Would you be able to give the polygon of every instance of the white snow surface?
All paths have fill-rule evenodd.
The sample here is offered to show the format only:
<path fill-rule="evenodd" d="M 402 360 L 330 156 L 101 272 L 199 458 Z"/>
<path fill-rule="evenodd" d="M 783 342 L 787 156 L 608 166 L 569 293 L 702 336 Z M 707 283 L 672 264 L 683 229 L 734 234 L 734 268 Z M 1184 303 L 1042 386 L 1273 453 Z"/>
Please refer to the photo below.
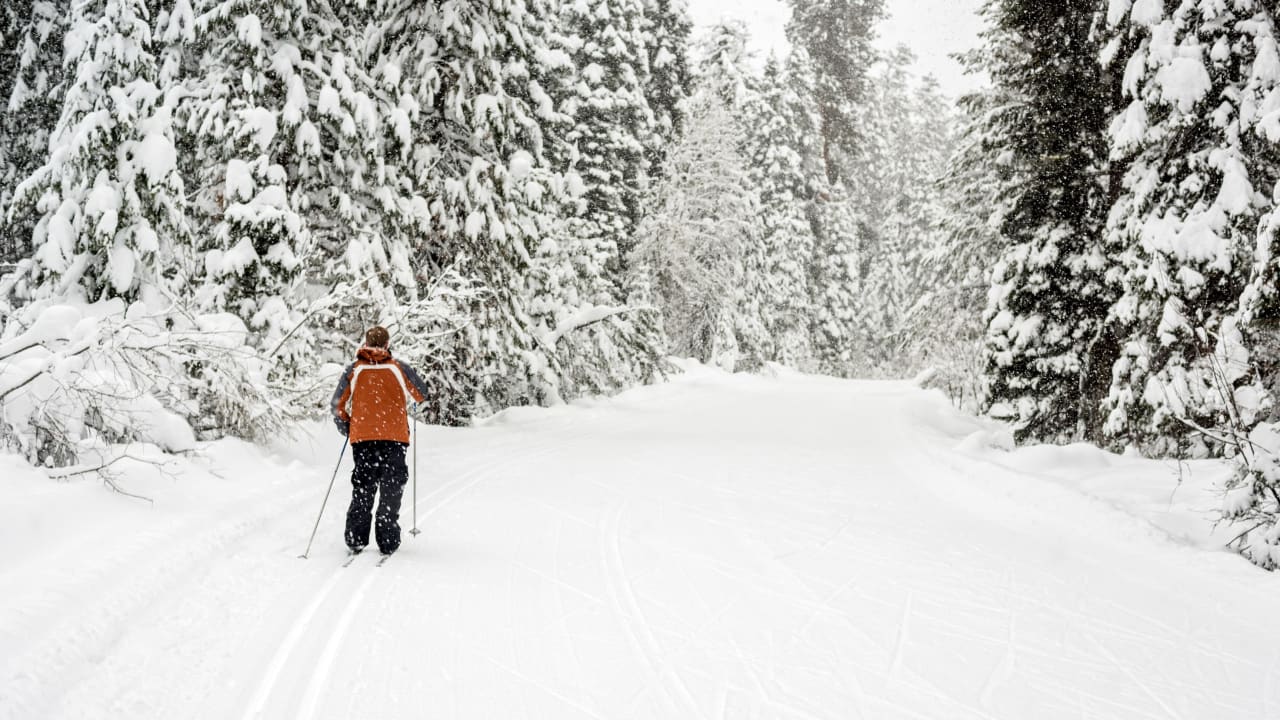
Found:
<path fill-rule="evenodd" d="M 1273 622 L 1280 580 L 1217 548 L 1226 538 L 1209 530 L 1222 464 L 1173 465 L 1110 455 L 1086 446 L 1008 450 L 1001 428 L 954 411 L 943 397 L 905 382 L 836 381 L 774 369 L 767 377 L 728 374 L 690 364 L 686 374 L 668 383 L 554 408 L 510 410 L 473 429 L 421 428 L 417 492 L 406 490 L 402 524 L 422 527 L 383 568 L 363 556 L 343 570 L 341 524 L 349 493 L 349 452 L 309 560 L 299 559 L 341 445 L 330 424 L 317 422 L 301 439 L 264 450 L 231 439 L 209 444 L 159 470 L 135 460 L 116 464 L 123 488 L 155 498 L 154 506 L 114 494 L 89 475 L 57 483 L 10 455 L 0 459 L 0 702 L 0 718 L 839 718 L 1280 718 L 1280 623 Z M 131 455 L 160 460 L 158 451 L 140 446 Z"/>

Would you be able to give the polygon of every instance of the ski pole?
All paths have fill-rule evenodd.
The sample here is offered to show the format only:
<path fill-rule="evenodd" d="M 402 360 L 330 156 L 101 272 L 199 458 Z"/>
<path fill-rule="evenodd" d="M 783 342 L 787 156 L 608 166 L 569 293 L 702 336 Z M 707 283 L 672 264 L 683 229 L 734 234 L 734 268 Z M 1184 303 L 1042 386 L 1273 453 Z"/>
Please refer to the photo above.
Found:
<path fill-rule="evenodd" d="M 417 512 L 416 489 L 417 468 L 416 453 L 417 447 L 416 438 L 417 418 L 412 418 L 412 444 L 413 486 L 412 491 L 413 503 L 413 525 L 410 534 L 414 536 L 418 535 L 420 531 L 417 527 Z"/>
<path fill-rule="evenodd" d="M 349 443 L 349 439 L 345 439 L 332 478 L 325 495 L 306 549 L 303 554 L 298 557 L 302 559 L 308 559 L 309 553 L 317 531 L 319 523 L 328 500 L 347 447 Z"/>

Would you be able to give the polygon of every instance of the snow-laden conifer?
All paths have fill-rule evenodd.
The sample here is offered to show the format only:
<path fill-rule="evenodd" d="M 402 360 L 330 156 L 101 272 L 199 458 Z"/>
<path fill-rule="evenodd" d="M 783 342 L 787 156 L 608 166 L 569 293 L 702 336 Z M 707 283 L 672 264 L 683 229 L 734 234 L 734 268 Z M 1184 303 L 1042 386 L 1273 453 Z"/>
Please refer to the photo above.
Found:
<path fill-rule="evenodd" d="M 65 91 L 63 63 L 63 40 L 70 14 L 70 0 L 15 0 L 0 8 L 0 261 L 18 260 L 30 251 L 30 235 L 37 218 L 31 213 L 9 214 L 16 186 L 47 161 L 49 153 L 49 139 L 60 114 L 62 96 Z"/>
<path fill-rule="evenodd" d="M 325 250 L 332 256 L 341 254 L 349 242 L 358 249 L 367 241 L 356 234 L 368 227 L 348 222 L 352 207 L 338 208 L 339 197 L 361 177 L 362 166 L 349 173 L 345 162 L 358 134 L 369 136 L 374 117 L 369 103 L 358 124 L 341 94 L 352 89 L 338 81 L 356 69 L 339 34 L 340 25 L 325 4 L 303 6 L 271 0 L 202 0 L 198 12 L 199 51 L 192 60 L 204 69 L 195 81 L 185 115 L 187 133 L 196 140 L 194 214 L 201 228 L 193 269 L 199 305 L 207 311 L 231 311 L 253 330 L 259 351 L 287 378 L 309 370 L 314 348 L 308 327 L 302 327 L 307 272 L 318 274 L 325 264 Z"/>
<path fill-rule="evenodd" d="M 909 339 L 903 322 L 912 305 L 933 287 L 923 284 L 921 261 L 935 235 L 942 209 L 936 184 L 943 174 L 947 156 L 952 150 L 948 129 L 951 120 L 947 102 L 941 97 L 932 78 L 917 78 L 910 69 L 916 58 L 903 46 L 887 54 L 872 76 L 872 88 L 861 128 L 863 140 L 859 154 L 850 162 L 855 171 L 851 179 L 866 224 L 868 239 L 863 261 L 865 290 L 860 297 L 860 323 L 863 336 L 859 346 L 858 374 L 897 374 L 923 368 L 912 368 L 915 359 L 904 355 Z"/>
<path fill-rule="evenodd" d="M 761 316 L 774 348 L 772 359 L 790 367 L 811 369 L 813 350 L 810 335 L 810 319 L 813 313 L 809 268 L 814 259 L 814 233 L 805 213 L 811 198 L 811 185 L 805 157 L 812 157 L 815 144 L 804 99 L 797 93 L 790 77 L 790 59 L 786 65 L 771 56 L 765 65 L 758 91 L 748 106 L 746 144 L 751 186 L 759 193 L 759 227 L 766 266 L 761 291 Z M 804 51 L 794 51 L 793 59 Z"/>
<path fill-rule="evenodd" d="M 173 288 L 173 256 L 188 238 L 185 186 L 178 172 L 173 122 L 174 108 L 182 93 L 157 86 L 158 73 L 150 14 L 142 0 L 106 0 L 74 5 L 65 39 L 67 88 L 46 162 L 17 186 L 10 215 L 37 219 L 31 240 L 34 251 L 22 264 L 21 279 L 10 289 L 22 298 L 43 298 L 74 294 L 90 299 L 106 297 L 138 298 L 147 291 Z"/>
<path fill-rule="evenodd" d="M 1116 44 L 1137 41 L 1137 47 L 1122 68 L 1126 105 L 1110 128 L 1117 155 L 1132 161 L 1111 216 L 1111 242 L 1122 251 L 1124 291 L 1111 310 L 1126 337 L 1107 402 L 1107 432 L 1160 453 L 1190 443 L 1194 454 L 1213 450 L 1194 429 L 1223 426 L 1239 404 L 1232 395 L 1256 393 L 1244 377 L 1228 377 L 1224 388 L 1215 349 L 1230 331 L 1223 323 L 1234 312 L 1250 273 L 1260 217 L 1273 205 L 1272 191 L 1280 172 L 1280 157 L 1274 142 L 1280 138 L 1272 110 L 1280 69 L 1272 10 L 1251 0 L 1229 3 L 1186 0 L 1167 6 L 1114 0 L 1107 13 Z M 1250 427 L 1256 418 L 1244 417 Z"/>
<path fill-rule="evenodd" d="M 660 171 L 667 147 L 681 135 L 685 126 L 686 104 L 693 82 L 689 56 L 689 48 L 692 26 L 686 0 L 644 0 L 644 36 L 646 43 L 648 75 L 645 85 L 646 101 L 653 116 L 654 125 L 652 138 L 647 147 L 647 159 L 652 172 Z"/>
<path fill-rule="evenodd" d="M 568 139 L 579 153 L 574 167 L 585 183 L 586 213 L 574 227 L 574 233 L 589 240 L 593 246 L 585 248 L 591 254 L 593 262 L 604 263 L 619 257 L 624 265 L 610 274 L 619 279 L 633 242 L 634 231 L 643 213 L 641 197 L 649 170 L 645 149 L 654 133 L 654 117 L 646 98 L 645 79 L 650 75 L 642 0 L 580 0 L 565 4 L 562 12 L 563 24 L 569 34 L 574 64 L 579 73 L 578 83 L 565 108 L 574 120 Z"/>
<path fill-rule="evenodd" d="M 986 87 L 960 98 L 959 131 L 952 133 L 954 148 L 947 161 L 947 169 L 937 188 L 941 210 L 931 238 L 912 259 L 914 279 L 922 291 L 914 299 L 903 320 L 905 353 L 920 369 L 933 368 L 932 386 L 940 387 L 963 408 L 977 412 L 986 402 L 986 380 L 982 348 L 986 330 L 983 320 L 990 271 L 1006 243 L 1000 231 L 1011 201 L 1013 176 L 1008 162 L 1001 162 L 1002 134 L 987 121 L 990 113 L 1010 102 L 1002 90 Z"/>
<path fill-rule="evenodd" d="M 983 65 L 1002 101 L 986 113 L 992 152 L 1010 171 L 1006 212 L 1002 212 L 1000 233 L 1007 248 L 993 268 L 987 313 L 987 350 L 991 413 L 1014 423 L 1019 440 L 1052 440 L 1072 437 L 1082 430 L 1093 435 L 1101 424 L 1092 409 L 1102 400 L 1116 347 L 1104 321 L 1116 293 L 1107 272 L 1112 263 L 1103 241 L 1103 225 L 1114 188 L 1109 173 L 1107 128 L 1113 103 L 1111 87 L 1099 61 L 1101 46 L 1094 27 L 1098 12 L 1093 3 L 1048 4 L 1026 0 L 998 0 L 984 11 L 989 21 Z"/>
<path fill-rule="evenodd" d="M 735 153 L 746 163 L 755 150 L 754 138 L 758 129 L 754 113 L 760 110 L 759 82 L 748 47 L 749 35 L 746 26 L 739 22 L 723 21 L 710 29 L 701 41 L 698 69 L 700 92 L 714 94 L 732 118 L 727 134 L 734 140 Z M 741 273 L 733 288 L 732 325 L 738 353 L 737 366 L 745 370 L 758 369 L 765 361 L 777 359 L 777 351 L 767 326 L 767 316 L 772 297 L 769 288 L 773 284 L 770 247 L 764 240 L 762 229 L 758 226 L 739 240 Z M 746 201 L 759 212 L 758 196 L 760 186 L 755 183 L 756 176 L 750 174 L 739 180 Z"/>
<path fill-rule="evenodd" d="M 386 58 L 400 75 L 411 110 L 410 176 L 426 200 L 427 227 L 418 231 L 414 254 L 421 272 L 436 273 L 448 266 L 477 281 L 488 291 L 483 302 L 470 303 L 471 325 L 458 336 L 457 360 L 442 370 L 469 378 L 464 386 L 477 388 L 473 397 L 456 397 L 453 410 L 466 415 L 473 408 L 483 413 L 515 404 L 554 402 L 560 397 L 554 353 L 543 341 L 528 308 L 526 281 L 531 261 L 530 246 L 550 228 L 555 197 L 568 191 L 563 175 L 548 168 L 543 127 L 559 111 L 547 85 L 547 70 L 565 62 L 549 39 L 556 21 L 553 5 L 539 1 L 489 4 L 449 0 L 434 5 L 406 0 L 379 2 L 378 16 L 386 19 L 380 38 Z"/>
<path fill-rule="evenodd" d="M 682 3 L 605 0 L 562 4 L 555 44 L 565 52 L 572 70 L 568 81 L 550 90 L 568 121 L 563 133 L 551 141 L 548 152 L 568 173 L 569 202 L 563 203 L 550 231 L 538 240 L 533 301 L 544 324 L 543 336 L 554 347 L 563 369 L 566 395 L 611 391 L 658 377 L 664 345 L 661 320 L 645 289 L 636 285 L 644 274 L 629 267 L 637 224 L 644 211 L 641 198 L 655 165 L 681 124 L 681 99 L 687 92 L 687 20 Z"/>
<path fill-rule="evenodd" d="M 872 44 L 875 24 L 883 14 L 883 0 L 790 0 L 792 15 L 785 29 L 791 45 L 805 51 L 814 69 L 811 97 L 816 110 L 822 167 L 828 183 L 833 186 L 849 179 L 848 160 L 857 152 L 862 107 L 868 88 L 867 76 L 877 56 Z"/>

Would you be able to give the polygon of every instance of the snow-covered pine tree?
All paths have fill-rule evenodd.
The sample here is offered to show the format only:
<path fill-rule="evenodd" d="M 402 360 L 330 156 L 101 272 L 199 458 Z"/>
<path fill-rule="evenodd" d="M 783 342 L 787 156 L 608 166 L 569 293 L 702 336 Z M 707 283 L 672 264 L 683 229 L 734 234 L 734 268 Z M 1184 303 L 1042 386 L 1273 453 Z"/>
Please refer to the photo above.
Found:
<path fill-rule="evenodd" d="M 20 320 L 4 330 L 8 336 L 30 327 L 59 327 L 22 351 L 57 359 L 6 412 L 6 421 L 24 451 L 36 462 L 71 463 L 81 450 L 140 438 L 172 450 L 189 449 L 193 431 L 184 420 L 202 415 L 190 402 L 192 386 L 182 372 L 198 365 L 218 364 L 243 378 L 239 336 L 194 316 L 185 302 L 185 264 L 192 242 L 173 111 L 185 95 L 182 87 L 161 87 L 161 60 L 172 15 L 166 12 L 154 25 L 150 7 L 139 0 L 108 0 L 75 4 L 67 22 L 64 76 L 66 90 L 47 160 L 18 186 L 11 219 L 34 221 L 31 252 L 0 290 L 15 303 Z"/>
<path fill-rule="evenodd" d="M 20 143 L 13 137 L 15 129 L 12 116 L 8 111 L 8 100 L 19 77 L 18 67 L 21 50 L 31 14 L 32 0 L 17 0 L 0 7 L 0 229 L 5 226 L 3 218 L 7 213 L 19 172 L 15 166 L 14 147 Z M 0 231 L 0 262 L 9 262 L 17 259 L 21 243 L 7 232 Z"/>
<path fill-rule="evenodd" d="M 654 133 L 646 149 L 646 158 L 652 173 L 659 172 L 665 157 L 665 149 L 682 134 L 685 122 L 685 107 L 693 82 L 689 64 L 689 46 L 692 27 L 686 0 L 645 0 L 644 9 L 645 30 L 644 34 L 647 44 L 647 62 L 649 73 L 645 85 L 646 100 L 654 119 Z"/>
<path fill-rule="evenodd" d="M 1047 4 L 1033 0 L 997 0 L 984 9 L 991 28 L 984 34 L 986 49 L 984 65 L 999 96 L 1011 100 L 986 114 L 993 151 L 1006 160 L 1013 175 L 1000 231 L 1007 250 L 994 268 L 988 308 L 987 356 L 990 381 L 990 413 L 1011 420 L 1018 440 L 1061 440 L 1076 436 L 1080 430 L 1094 434 L 1099 424 L 1090 410 L 1101 398 L 1115 349 L 1103 323 L 1116 294 L 1106 276 L 1111 263 L 1103 244 L 1103 228 L 1112 193 L 1109 182 L 1107 127 L 1114 106 L 1113 93 L 1098 59 L 1101 48 L 1095 25 L 1098 3 Z"/>
<path fill-rule="evenodd" d="M 9 212 L 17 185 L 48 160 L 49 140 L 60 113 L 65 86 L 63 82 L 63 41 L 70 12 L 70 0 L 15 0 L 0 9 L 0 127 L 0 261 L 13 261 L 30 254 L 30 234 L 37 219 L 30 213 L 20 213 L 10 218 Z"/>
<path fill-rule="evenodd" d="M 1239 442 L 1240 452 L 1235 456 L 1236 471 L 1229 481 L 1222 516 L 1244 530 L 1237 547 L 1250 561 L 1270 570 L 1280 569 L 1280 208 L 1273 204 L 1261 218 L 1250 274 L 1235 315 L 1224 323 L 1224 332 L 1219 332 L 1218 355 L 1222 357 L 1223 379 L 1232 385 L 1236 420 L 1233 429 L 1237 438 L 1247 430 L 1247 442 Z M 1257 133 L 1273 146 L 1280 141 L 1280 124 L 1272 113 L 1258 124 Z M 1263 99 L 1263 107 L 1280 106 L 1280 92 L 1273 80 Z M 1256 69 L 1261 78 L 1276 70 L 1276 63 L 1264 59 Z M 1272 198 L 1280 191 L 1279 183 L 1273 188 Z"/>
<path fill-rule="evenodd" d="M 18 48 L 22 42 L 31 12 L 32 0 L 15 0 L 0 8 L 0 97 L 8 97 L 16 80 L 16 72 L 18 57 Z"/>
<path fill-rule="evenodd" d="M 800 159 L 806 180 L 804 215 L 813 238 L 811 255 L 806 263 L 809 316 L 809 339 L 813 354 L 813 369 L 830 375 L 847 376 L 857 371 L 853 364 L 861 338 L 858 312 L 861 299 L 861 265 L 867 232 L 853 194 L 843 182 L 829 184 L 825 152 L 838 150 L 825 143 L 819 105 L 812 100 L 818 96 L 816 71 L 804 47 L 796 46 L 789 55 L 785 76 L 790 91 L 802 102 L 794 108 L 794 121 L 806 139 Z M 841 167 L 847 167 L 846 154 L 840 151 Z"/>
<path fill-rule="evenodd" d="M 158 72 L 148 8 L 141 0 L 104 0 L 74 5 L 66 36 L 66 94 L 47 161 L 17 187 L 11 217 L 20 225 L 23 217 L 36 219 L 32 237 L 34 252 L 22 265 L 21 278 L 12 289 L 21 298 L 55 297 L 70 294 L 94 300 L 110 296 L 136 300 L 148 292 L 172 285 L 175 249 L 189 238 L 184 185 L 178 172 L 172 113 L 178 94 L 157 87 Z"/>
<path fill-rule="evenodd" d="M 909 128 L 909 134 L 899 134 L 900 142 L 907 143 L 914 151 L 908 155 L 907 181 L 901 203 L 895 207 L 896 213 L 890 224 L 899 234 L 904 251 L 904 262 L 906 277 L 905 302 L 898 314 L 898 334 L 903 335 L 901 324 L 904 312 L 937 286 L 927 278 L 926 266 L 940 242 L 939 233 L 946 211 L 941 185 L 948 172 L 948 162 L 955 151 L 957 115 L 952 102 L 944 96 L 936 79 L 930 75 L 917 80 L 911 91 L 909 101 L 911 122 L 903 124 Z M 902 337 L 901 342 L 908 342 L 910 337 Z"/>
<path fill-rule="evenodd" d="M 937 188 L 941 210 L 931 239 L 912 260 L 911 270 L 916 283 L 925 291 L 918 295 L 904 318 L 905 353 L 918 367 L 935 369 L 932 385 L 941 388 L 964 409 L 978 412 L 986 401 L 983 349 L 986 328 L 983 319 L 989 286 L 988 275 L 1005 247 L 1000 231 L 1014 193 L 1010 185 L 1014 177 L 1008 162 L 1001 162 L 1001 135 L 987 117 L 1012 101 L 1000 89 L 985 87 L 960 99 L 960 124 L 946 171 Z M 977 50 L 966 57 L 966 66 L 979 69 L 983 52 Z"/>
<path fill-rule="evenodd" d="M 433 220 L 425 197 L 411 175 L 412 157 L 422 150 L 410 127 L 419 103 L 405 90 L 399 66 L 381 57 L 376 25 L 385 19 L 370 6 L 282 3 L 275 0 L 200 0 L 194 14 L 185 0 L 175 0 L 165 18 L 166 53 L 163 71 L 187 88 L 190 99 L 183 105 L 184 139 L 192 147 L 185 170 L 194 185 L 193 217 L 200 230 L 189 264 L 195 306 L 203 313 L 230 312 L 244 324 L 253 357 L 247 361 L 263 386 L 276 388 L 285 409 L 310 406 L 330 380 L 317 372 L 323 360 L 345 360 L 350 348 L 332 342 L 333 336 L 352 337 L 369 324 L 395 317 L 400 307 L 415 300 L 419 281 L 414 265 L 415 239 L 425 235 Z M 247 413 L 233 383 L 218 381 L 219 367 L 192 367 L 199 401 L 213 431 L 256 436 L 265 426 L 242 422 Z"/>
<path fill-rule="evenodd" d="M 1254 394 L 1252 373 L 1224 376 L 1215 349 L 1229 332 L 1223 322 L 1234 313 L 1249 276 L 1261 216 L 1274 205 L 1270 194 L 1280 176 L 1280 150 L 1259 128 L 1276 124 L 1268 107 L 1280 77 L 1273 8 L 1252 0 L 1228 3 L 1188 0 L 1172 3 L 1112 0 L 1107 17 L 1117 42 L 1140 42 L 1124 67 L 1124 90 L 1131 103 L 1116 119 L 1111 131 L 1118 155 L 1133 159 L 1109 225 L 1115 246 L 1123 247 L 1124 291 L 1112 310 L 1126 337 L 1106 406 L 1108 434 L 1156 453 L 1187 452 L 1197 455 L 1221 449 L 1196 428 L 1213 428 L 1231 423 L 1237 407 L 1233 394 Z M 1244 417 L 1246 427 L 1257 419 Z"/>
<path fill-rule="evenodd" d="M 640 198 L 653 170 L 650 160 L 665 151 L 664 144 L 679 123 L 682 110 L 675 100 L 687 93 L 684 40 L 679 34 L 685 11 L 680 3 L 659 6 L 637 0 L 565 3 L 560 12 L 562 34 L 556 39 L 571 58 L 572 81 L 550 91 L 570 121 L 564 135 L 550 139 L 549 156 L 569 168 L 575 199 L 564 207 L 551 232 L 540 238 L 535 267 L 534 302 L 546 327 L 544 334 L 555 347 L 565 375 L 565 394 L 606 393 L 656 378 L 661 371 L 664 344 L 660 317 L 636 282 L 644 274 L 628 271 L 629 253 L 642 210 Z M 675 34 L 658 44 L 649 33 L 656 22 Z M 658 107 L 667 121 L 659 122 L 649 107 L 648 96 L 672 101 Z M 662 60 L 663 67 L 650 73 L 650 57 Z M 645 14 L 650 5 L 666 14 L 651 18 Z"/>
<path fill-rule="evenodd" d="M 813 259 L 810 268 L 809 286 L 812 293 L 811 335 L 818 371 L 838 377 L 852 377 L 866 372 L 866 367 L 860 364 L 865 327 L 862 320 L 865 268 L 871 233 L 858 208 L 858 198 L 843 184 L 828 186 L 822 180 L 807 213 L 815 238 Z"/>
<path fill-rule="evenodd" d="M 915 59 L 902 47 L 882 56 L 869 76 L 867 96 L 857 126 L 859 144 L 856 155 L 848 157 L 845 184 L 849 187 L 864 229 L 857 267 L 859 285 L 862 289 L 857 299 L 857 338 L 853 363 L 859 376 L 877 376 L 887 355 L 892 355 L 897 333 L 897 318 L 906 295 L 905 258 L 906 247 L 896 224 L 910 184 L 917 179 L 909 176 L 909 156 L 915 149 L 899 142 L 901 135 L 910 135 L 911 116 L 908 65 Z"/>
<path fill-rule="evenodd" d="M 649 74 L 643 0 L 578 0 L 563 6 L 563 25 L 570 34 L 574 65 L 579 71 L 579 84 L 564 108 L 574 119 L 568 140 L 580 153 L 574 166 L 585 182 L 586 213 L 574 228 L 574 234 L 592 241 L 593 262 L 609 262 L 616 257 L 622 264 L 609 270 L 616 283 L 621 282 L 637 225 L 642 214 L 641 199 L 649 171 L 644 149 L 654 134 L 655 119 L 646 99 L 644 80 Z"/>
<path fill-rule="evenodd" d="M 746 156 L 749 164 L 750 186 L 757 189 L 760 197 L 760 241 L 766 264 L 762 289 L 761 312 L 765 328 L 773 342 L 773 360 L 788 366 L 806 370 L 812 369 L 813 351 L 810 335 L 811 301 L 809 269 L 814 257 L 814 235 L 805 213 L 806 206 L 811 201 L 810 182 L 804 159 L 813 156 L 814 128 L 806 124 L 811 116 L 805 111 L 805 100 L 798 95 L 790 80 L 786 67 L 773 56 L 765 64 L 758 91 L 747 106 Z"/>
<path fill-rule="evenodd" d="M 741 129 L 728 106 L 714 88 L 702 86 L 690 98 L 687 133 L 669 149 L 666 168 L 652 190 L 649 213 L 641 224 L 635 260 L 651 274 L 653 299 L 661 310 L 672 352 L 732 369 L 739 363 L 740 350 L 737 341 L 741 301 L 738 290 L 744 278 L 743 255 L 745 247 L 758 242 L 756 226 L 757 210 L 753 194 L 742 192 L 747 185 L 747 171 L 739 147 Z"/>
<path fill-rule="evenodd" d="M 793 13 L 785 31 L 794 49 L 800 51 L 790 70 L 797 94 L 810 99 L 811 124 L 816 130 L 811 187 L 811 201 L 806 211 L 815 239 L 809 284 L 814 312 L 811 334 L 818 368 L 827 374 L 848 375 L 859 371 L 853 366 L 862 339 L 859 318 L 864 268 L 870 228 L 860 209 L 852 176 L 854 159 L 863 151 L 860 133 L 868 87 L 868 74 L 877 57 L 872 45 L 874 25 L 883 12 L 883 0 L 791 0 Z"/>
<path fill-rule="evenodd" d="M 360 225 L 338 225 L 334 195 L 346 185 L 345 158 L 359 144 L 350 138 L 367 129 L 367 117 L 358 125 L 341 101 L 328 64 L 343 56 L 339 22 L 323 3 L 305 6 L 271 0 L 200 0 L 196 66 L 206 69 L 195 78 L 191 102 L 185 107 L 186 132 L 197 141 L 190 171 L 196 179 L 194 213 L 200 232 L 192 273 L 197 303 L 205 312 L 228 311 L 239 317 L 253 332 L 257 349 L 276 377 L 286 381 L 308 373 L 319 349 L 308 327 L 301 327 L 306 296 L 306 274 L 325 267 L 320 235 L 328 228 L 325 249 L 331 256 L 340 255 L 350 241 L 359 248 L 364 239 L 351 237 Z"/>
<path fill-rule="evenodd" d="M 718 94 L 723 102 L 733 109 L 740 109 L 751 105 L 756 98 L 758 81 L 752 66 L 753 59 L 748 48 L 750 40 L 749 30 L 743 21 L 725 19 L 708 28 L 699 43 L 699 62 L 698 71 L 701 86 Z"/>
<path fill-rule="evenodd" d="M 1241 530 L 1235 546 L 1251 561 L 1269 570 L 1280 569 L 1280 210 L 1273 206 L 1260 220 L 1259 236 L 1250 277 L 1235 315 L 1224 320 L 1215 352 L 1219 360 L 1219 382 L 1231 389 L 1233 420 L 1219 435 L 1231 438 L 1236 443 L 1235 471 L 1227 483 L 1221 516 Z M 1273 122 L 1264 124 L 1261 135 L 1271 142 L 1280 141 L 1280 125 Z M 1268 93 L 1267 105 L 1280 99 L 1275 89 Z"/>
<path fill-rule="evenodd" d="M 916 57 L 906 48 L 901 46 L 886 55 L 872 77 L 872 87 L 861 130 L 863 138 L 861 152 L 850 162 L 854 171 L 851 180 L 868 228 L 869 242 L 862 259 L 863 291 L 859 313 L 862 333 L 859 364 L 872 374 L 898 374 L 915 370 L 904 356 L 904 317 L 913 303 L 932 287 L 919 285 L 918 260 L 929 244 L 941 212 L 935 184 L 943 174 L 950 147 L 948 103 L 942 99 L 932 78 L 918 78 L 910 71 Z"/>
<path fill-rule="evenodd" d="M 546 85 L 548 73 L 562 61 L 551 42 L 555 7 L 539 0 L 516 3 L 476 3 L 454 0 L 425 4 L 410 0 L 389 0 L 379 4 L 378 15 L 388 19 L 380 34 L 388 57 L 400 71 L 409 97 L 418 109 L 412 123 L 412 177 L 427 200 L 431 226 L 415 247 L 421 270 L 431 274 L 451 265 L 487 288 L 487 300 L 467 308 L 474 324 L 457 338 L 456 361 L 441 371 L 466 379 L 447 411 L 460 422 L 473 410 L 484 412 L 512 405 L 553 402 L 559 398 L 559 371 L 553 349 L 548 347 L 529 312 L 527 279 L 531 269 L 530 245 L 549 231 L 554 198 L 565 190 L 563 178 L 548 169 L 543 125 L 560 110 Z"/>
<path fill-rule="evenodd" d="M 867 76 L 877 57 L 872 44 L 875 24 L 883 14 L 883 0 L 789 0 L 793 14 L 786 27 L 787 37 L 793 47 L 803 49 L 811 61 L 813 69 L 812 97 L 816 111 L 822 161 L 827 183 L 833 187 L 848 179 L 847 161 L 857 154 L 862 105 L 867 95 L 868 85 Z"/>
<path fill-rule="evenodd" d="M 577 236 L 572 229 L 584 224 L 584 183 L 576 171 L 565 174 L 567 193 L 556 199 L 549 227 L 532 241 L 531 262 L 526 281 L 529 312 L 545 347 L 553 348 L 561 374 L 559 391 L 566 398 L 587 394 L 609 394 L 623 388 L 654 380 L 660 366 L 662 349 L 660 322 L 656 310 L 623 295 L 609 272 L 622 264 L 612 253 L 598 257 L 591 239 Z M 550 166 L 564 173 L 579 155 L 566 139 L 573 126 L 573 118 L 561 108 L 575 108 L 581 80 L 567 50 L 580 41 L 552 33 L 552 49 L 543 55 L 547 63 L 545 76 L 539 81 L 551 99 L 540 111 L 545 139 L 545 155 Z"/>
<path fill-rule="evenodd" d="M 752 139 L 756 131 L 750 118 L 752 113 L 759 108 L 758 89 L 759 81 L 751 65 L 752 59 L 748 50 L 749 34 L 745 24 L 735 21 L 722 21 L 709 29 L 701 41 L 698 71 L 700 92 L 714 94 L 732 118 L 730 133 L 737 140 L 735 150 L 744 160 L 749 159 L 755 149 Z M 737 368 L 744 370 L 753 370 L 776 358 L 776 349 L 767 328 L 765 315 L 772 298 L 768 288 L 771 284 L 769 251 L 758 229 L 751 236 L 742 238 L 739 246 L 741 274 L 732 289 L 734 296 L 732 319 L 738 355 Z M 758 185 L 744 183 L 742 192 L 751 194 L 752 205 L 758 208 Z"/>

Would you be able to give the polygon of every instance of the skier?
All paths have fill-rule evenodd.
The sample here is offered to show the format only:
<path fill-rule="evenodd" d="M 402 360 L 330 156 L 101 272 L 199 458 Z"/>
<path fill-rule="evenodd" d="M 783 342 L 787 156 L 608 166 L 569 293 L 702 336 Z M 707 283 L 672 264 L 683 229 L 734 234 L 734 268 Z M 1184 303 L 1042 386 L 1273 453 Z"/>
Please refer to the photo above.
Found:
<path fill-rule="evenodd" d="M 426 385 L 412 367 L 393 358 L 390 351 L 390 334 L 384 327 L 374 326 L 366 332 L 364 345 L 358 350 L 356 360 L 345 369 L 332 398 L 331 408 L 338 430 L 346 435 L 353 451 L 355 466 L 352 476 L 353 492 L 346 523 L 345 541 L 352 554 L 361 552 L 368 543 L 375 494 L 380 492 L 375 537 L 382 555 L 391 555 L 400 545 L 399 512 L 403 490 L 408 478 L 406 451 L 410 438 L 407 405 L 414 404 L 414 411 L 426 398 Z"/>

